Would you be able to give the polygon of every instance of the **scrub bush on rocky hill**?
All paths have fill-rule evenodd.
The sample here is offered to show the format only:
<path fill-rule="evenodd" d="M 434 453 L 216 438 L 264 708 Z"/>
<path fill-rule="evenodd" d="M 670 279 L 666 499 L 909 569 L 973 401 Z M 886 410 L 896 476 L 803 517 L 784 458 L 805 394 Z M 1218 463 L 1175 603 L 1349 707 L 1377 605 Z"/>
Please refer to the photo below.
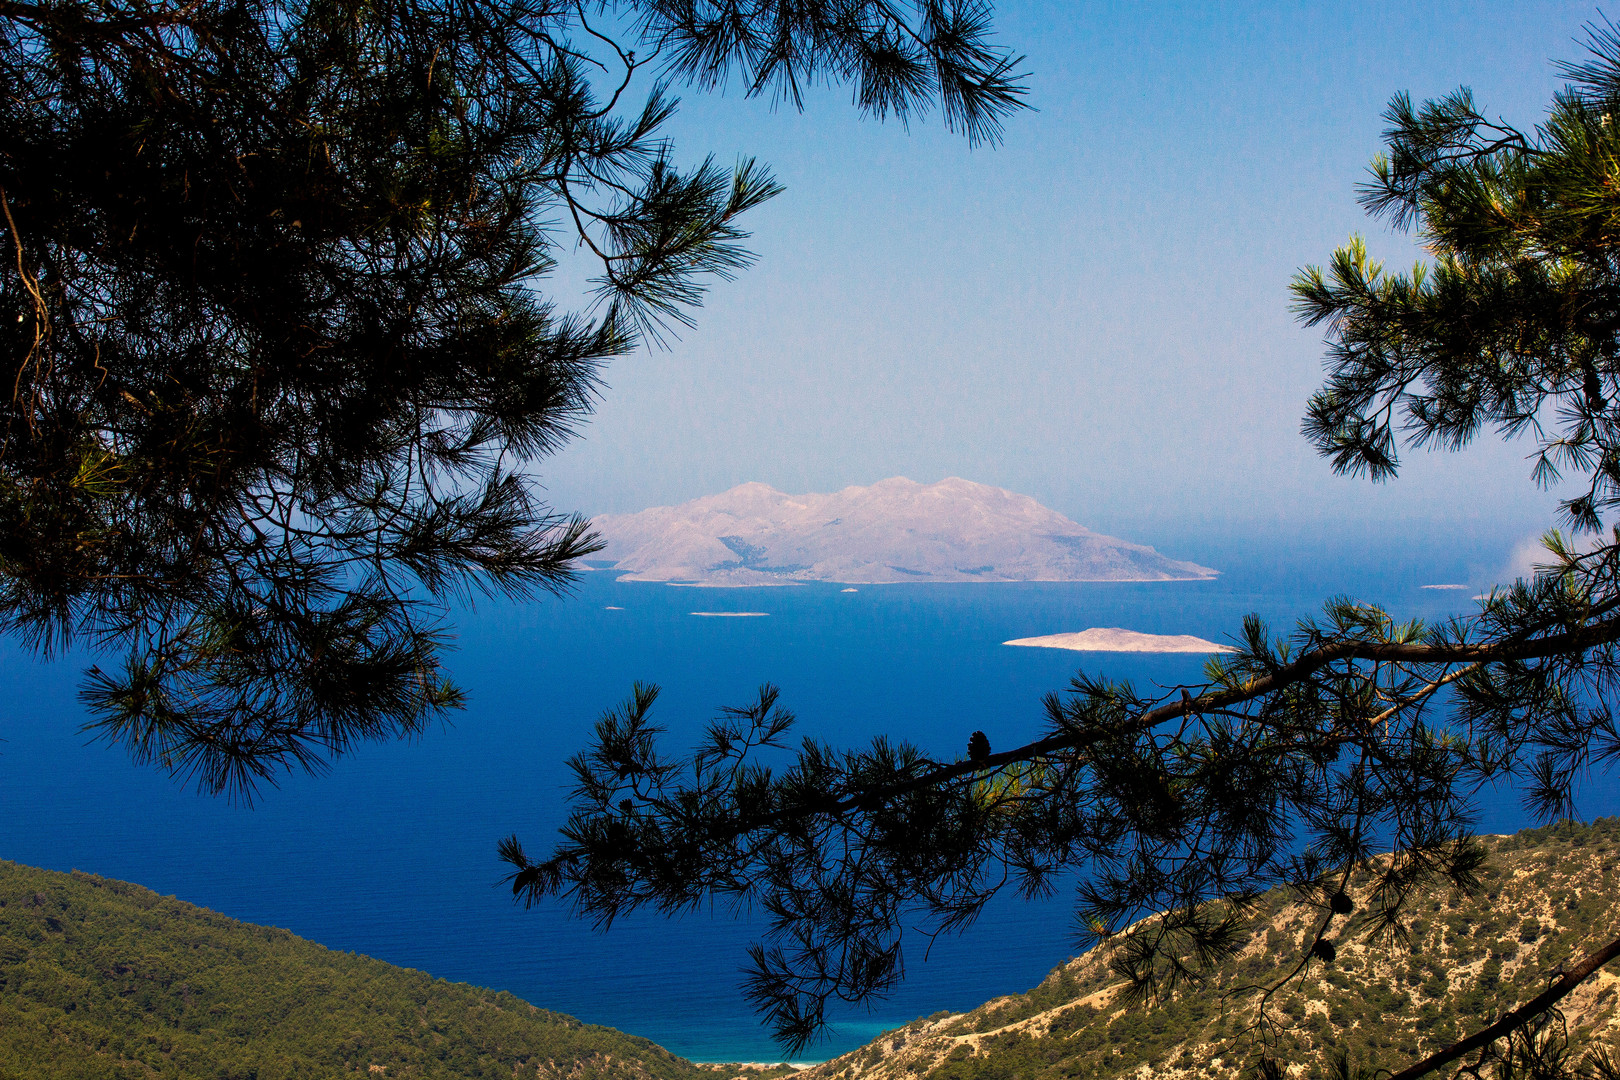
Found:
<path fill-rule="evenodd" d="M 1341 1055 L 1352 1065 L 1399 1070 L 1470 1033 L 1543 990 L 1562 968 L 1613 937 L 1620 918 L 1620 818 L 1587 825 L 1563 825 L 1484 839 L 1489 855 L 1474 894 L 1431 895 L 1416 906 L 1403 943 L 1382 938 L 1359 910 L 1338 933 L 1333 964 L 1313 960 L 1305 975 L 1275 993 L 1266 1013 L 1274 1023 L 1265 1047 L 1256 1028 L 1255 987 L 1273 985 L 1293 968 L 1314 934 L 1316 914 L 1279 890 L 1263 898 L 1248 945 L 1200 986 L 1184 988 L 1157 1003 L 1129 1002 L 1106 945 L 1059 967 L 1029 993 L 995 999 L 966 1014 L 939 1014 L 913 1023 L 802 1075 L 803 1080 L 1059 1080 L 1127 1076 L 1227 1079 L 1255 1073 L 1264 1052 L 1281 1064 L 1284 1077 L 1324 1076 Z M 1620 1048 L 1620 973 L 1604 969 L 1560 1003 L 1572 1061 L 1589 1050 Z"/>

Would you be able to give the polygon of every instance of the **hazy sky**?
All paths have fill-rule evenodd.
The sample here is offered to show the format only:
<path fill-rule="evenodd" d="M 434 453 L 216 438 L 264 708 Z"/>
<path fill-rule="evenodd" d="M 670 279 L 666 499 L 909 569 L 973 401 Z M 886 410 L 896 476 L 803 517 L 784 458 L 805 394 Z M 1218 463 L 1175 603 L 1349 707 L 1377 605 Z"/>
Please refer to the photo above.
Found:
<path fill-rule="evenodd" d="M 1286 286 L 1297 267 L 1323 260 L 1354 231 L 1366 235 L 1374 253 L 1403 268 L 1416 256 L 1410 241 L 1362 215 L 1353 194 L 1380 142 L 1381 111 L 1396 90 L 1423 99 L 1468 84 L 1489 113 L 1532 126 L 1561 82 L 1550 61 L 1577 57 L 1582 26 L 1597 10 L 1581 3 L 1098 4 L 1007 1 L 996 8 L 1001 38 L 1026 54 L 1035 111 L 1013 118 L 1001 148 L 971 150 L 934 120 L 904 127 L 859 120 L 843 88 L 812 97 L 802 114 L 758 100 L 687 93 L 672 131 L 681 158 L 756 156 L 771 166 L 788 191 L 750 216 L 759 264 L 714 290 L 694 329 L 666 350 L 617 360 L 598 415 L 580 440 L 541 468 L 555 506 L 595 513 L 677 502 L 756 479 L 789 491 L 825 491 L 899 474 L 927 483 L 952 474 L 1030 494 L 1084 524 L 1157 543 L 1198 531 L 1229 535 L 1269 528 L 1430 531 L 1439 543 L 1459 535 L 1524 536 L 1548 525 L 1554 500 L 1531 485 L 1525 447 L 1487 439 L 1464 455 L 1410 454 L 1401 479 L 1385 487 L 1333 476 L 1297 434 L 1304 401 L 1321 377 L 1321 336 L 1292 322 Z"/>

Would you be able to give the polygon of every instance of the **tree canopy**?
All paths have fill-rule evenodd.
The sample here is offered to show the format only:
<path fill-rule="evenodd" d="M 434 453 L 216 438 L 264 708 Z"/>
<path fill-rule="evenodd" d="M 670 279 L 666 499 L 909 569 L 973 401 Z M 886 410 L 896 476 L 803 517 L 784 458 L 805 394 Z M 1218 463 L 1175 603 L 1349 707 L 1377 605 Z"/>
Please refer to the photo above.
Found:
<path fill-rule="evenodd" d="M 1036 896 L 1077 875 L 1079 920 L 1093 939 L 1113 939 L 1119 971 L 1149 998 L 1199 978 L 1240 942 L 1257 896 L 1284 885 L 1313 917 L 1287 981 L 1314 965 L 1330 965 L 1350 913 L 1365 934 L 1397 944 L 1421 890 L 1473 887 L 1483 855 L 1473 836 L 1473 795 L 1487 782 L 1515 784 L 1540 819 L 1570 815 L 1577 781 L 1620 757 L 1613 711 L 1620 671 L 1620 535 L 1599 532 L 1620 498 L 1620 150 L 1620 31 L 1607 24 L 1591 29 L 1588 60 L 1565 68 L 1570 81 L 1543 123 L 1528 132 L 1487 120 L 1465 89 L 1417 107 L 1402 94 L 1389 105 L 1386 146 L 1361 194 L 1366 210 L 1414 233 L 1433 257 L 1405 275 L 1385 272 L 1357 239 L 1293 283 L 1295 311 L 1327 334 L 1327 383 L 1310 401 L 1303 432 L 1337 469 L 1385 480 L 1397 474 L 1399 446 L 1457 449 L 1486 429 L 1538 440 L 1534 482 L 1579 479 L 1584 491 L 1563 504 L 1568 527 L 1597 535 L 1589 546 L 1549 533 L 1549 568 L 1483 599 L 1476 614 L 1428 626 L 1343 597 L 1284 634 L 1251 617 L 1233 637 L 1238 651 L 1211 659 L 1202 684 L 1149 691 L 1084 673 L 1045 700 L 1046 734 L 1014 749 L 969 745 L 952 760 L 880 736 L 856 750 L 792 740 L 793 718 L 770 687 L 744 707 L 724 710 L 693 753 L 673 756 L 660 745 L 648 686 L 602 718 L 590 748 L 575 759 L 575 810 L 551 855 L 532 859 L 514 837 L 503 845 L 514 891 L 529 903 L 559 893 L 601 924 L 644 906 L 671 913 L 719 898 L 767 912 L 767 938 L 753 948 L 747 990 L 787 1046 L 804 1047 L 824 1024 L 828 1002 L 880 996 L 902 977 L 906 927 L 928 934 L 966 927 L 1000 889 Z M 1545 992 L 1527 1003 L 1503 1002 L 1494 1023 L 1399 1074 L 1403 1079 L 1454 1063 L 1518 1074 L 1538 1017 L 1620 951 L 1620 939 L 1549 974 Z M 1253 1031 L 1265 1040 L 1271 994 L 1260 987 Z"/>
<path fill-rule="evenodd" d="M 532 466 L 568 441 L 591 411 L 602 363 L 691 318 L 709 283 L 749 263 L 740 217 L 779 190 L 755 162 L 680 164 L 663 132 L 679 81 L 799 102 L 805 85 L 847 82 L 864 114 L 908 120 L 934 109 L 971 141 L 992 141 L 1025 94 L 1016 57 L 993 42 L 988 6 L 975 0 L 66 0 L 0 0 L 0 327 L 14 382 L 0 425 L 0 629 L 46 655 L 78 642 L 111 658 L 88 672 L 81 694 L 100 733 L 209 791 L 245 795 L 281 767 L 317 767 L 356 740 L 408 736 L 462 701 L 443 669 L 447 603 L 479 593 L 522 597 L 567 588 L 575 561 L 596 548 L 587 522 L 543 502 Z M 594 297 L 568 303 L 544 292 L 547 275 L 578 253 L 595 264 Z"/>

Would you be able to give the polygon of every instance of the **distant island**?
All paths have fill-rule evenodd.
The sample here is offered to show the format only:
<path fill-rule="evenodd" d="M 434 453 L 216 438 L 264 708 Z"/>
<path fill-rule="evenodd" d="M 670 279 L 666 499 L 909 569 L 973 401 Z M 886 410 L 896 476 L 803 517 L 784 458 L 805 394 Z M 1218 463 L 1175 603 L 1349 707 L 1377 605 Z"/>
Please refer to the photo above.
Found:
<path fill-rule="evenodd" d="M 1139 652 L 1147 653 L 1197 653 L 1204 654 L 1236 651 L 1231 648 L 1191 635 L 1155 635 L 1117 628 L 1092 628 L 1082 631 L 1016 639 L 1003 642 L 1004 645 L 1053 648 L 1077 651 Z"/>
<path fill-rule="evenodd" d="M 626 515 L 602 515 L 592 522 L 606 543 L 602 558 L 626 580 L 746 586 L 816 581 L 859 584 L 915 582 L 1123 581 L 1208 580 L 1219 571 L 1159 554 L 1154 548 L 1094 532 L 1022 494 L 953 477 L 927 485 L 898 477 L 829 494 L 788 495 L 757 481 L 673 507 L 657 507 Z"/>

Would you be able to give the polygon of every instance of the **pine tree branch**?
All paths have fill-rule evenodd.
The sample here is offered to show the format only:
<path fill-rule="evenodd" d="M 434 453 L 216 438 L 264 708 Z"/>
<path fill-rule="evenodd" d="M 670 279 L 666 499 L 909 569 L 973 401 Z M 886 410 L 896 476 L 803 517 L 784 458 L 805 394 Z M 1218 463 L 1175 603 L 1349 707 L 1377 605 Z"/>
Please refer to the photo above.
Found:
<path fill-rule="evenodd" d="M 762 830 L 775 830 L 814 817 L 837 818 L 846 814 L 869 811 L 911 793 L 1003 767 L 1035 761 L 1060 752 L 1084 750 L 1101 742 L 1143 734 L 1166 722 L 1188 716 L 1209 713 L 1262 698 L 1303 681 L 1330 664 L 1343 661 L 1379 661 L 1418 664 L 1467 664 L 1471 667 L 1575 653 L 1620 639 L 1620 615 L 1570 631 L 1536 638 L 1509 638 L 1492 642 L 1428 644 L 1351 640 L 1331 642 L 1303 653 L 1295 661 L 1231 689 L 1186 698 L 1144 712 L 1126 724 L 1077 732 L 1064 732 L 1000 753 L 940 766 L 905 780 L 846 796 L 809 799 L 712 830 L 705 839 L 711 843 L 725 843 Z M 544 867 L 553 872 L 589 856 L 576 847 L 559 851 L 543 864 L 522 864 L 512 877 L 515 892 L 528 880 L 523 867 Z M 1605 614 L 1620 604 L 1620 599 L 1597 608 L 1596 614 Z"/>
<path fill-rule="evenodd" d="M 1576 967 L 1566 972 L 1545 991 L 1524 1005 L 1511 1011 L 1494 1023 L 1470 1036 L 1391 1076 L 1388 1080 L 1415 1080 L 1503 1037 L 1549 1009 L 1583 982 L 1620 954 L 1620 937 L 1584 958 Z"/>
<path fill-rule="evenodd" d="M 199 0 L 181 4 L 168 11 L 148 11 L 119 18 L 92 18 L 83 7 L 59 4 L 33 4 L 10 0 L 0 0 L 0 18 L 18 20 L 37 27 L 64 27 L 81 36 L 115 40 L 134 31 L 157 29 L 185 25 L 192 19 L 200 6 Z"/>

